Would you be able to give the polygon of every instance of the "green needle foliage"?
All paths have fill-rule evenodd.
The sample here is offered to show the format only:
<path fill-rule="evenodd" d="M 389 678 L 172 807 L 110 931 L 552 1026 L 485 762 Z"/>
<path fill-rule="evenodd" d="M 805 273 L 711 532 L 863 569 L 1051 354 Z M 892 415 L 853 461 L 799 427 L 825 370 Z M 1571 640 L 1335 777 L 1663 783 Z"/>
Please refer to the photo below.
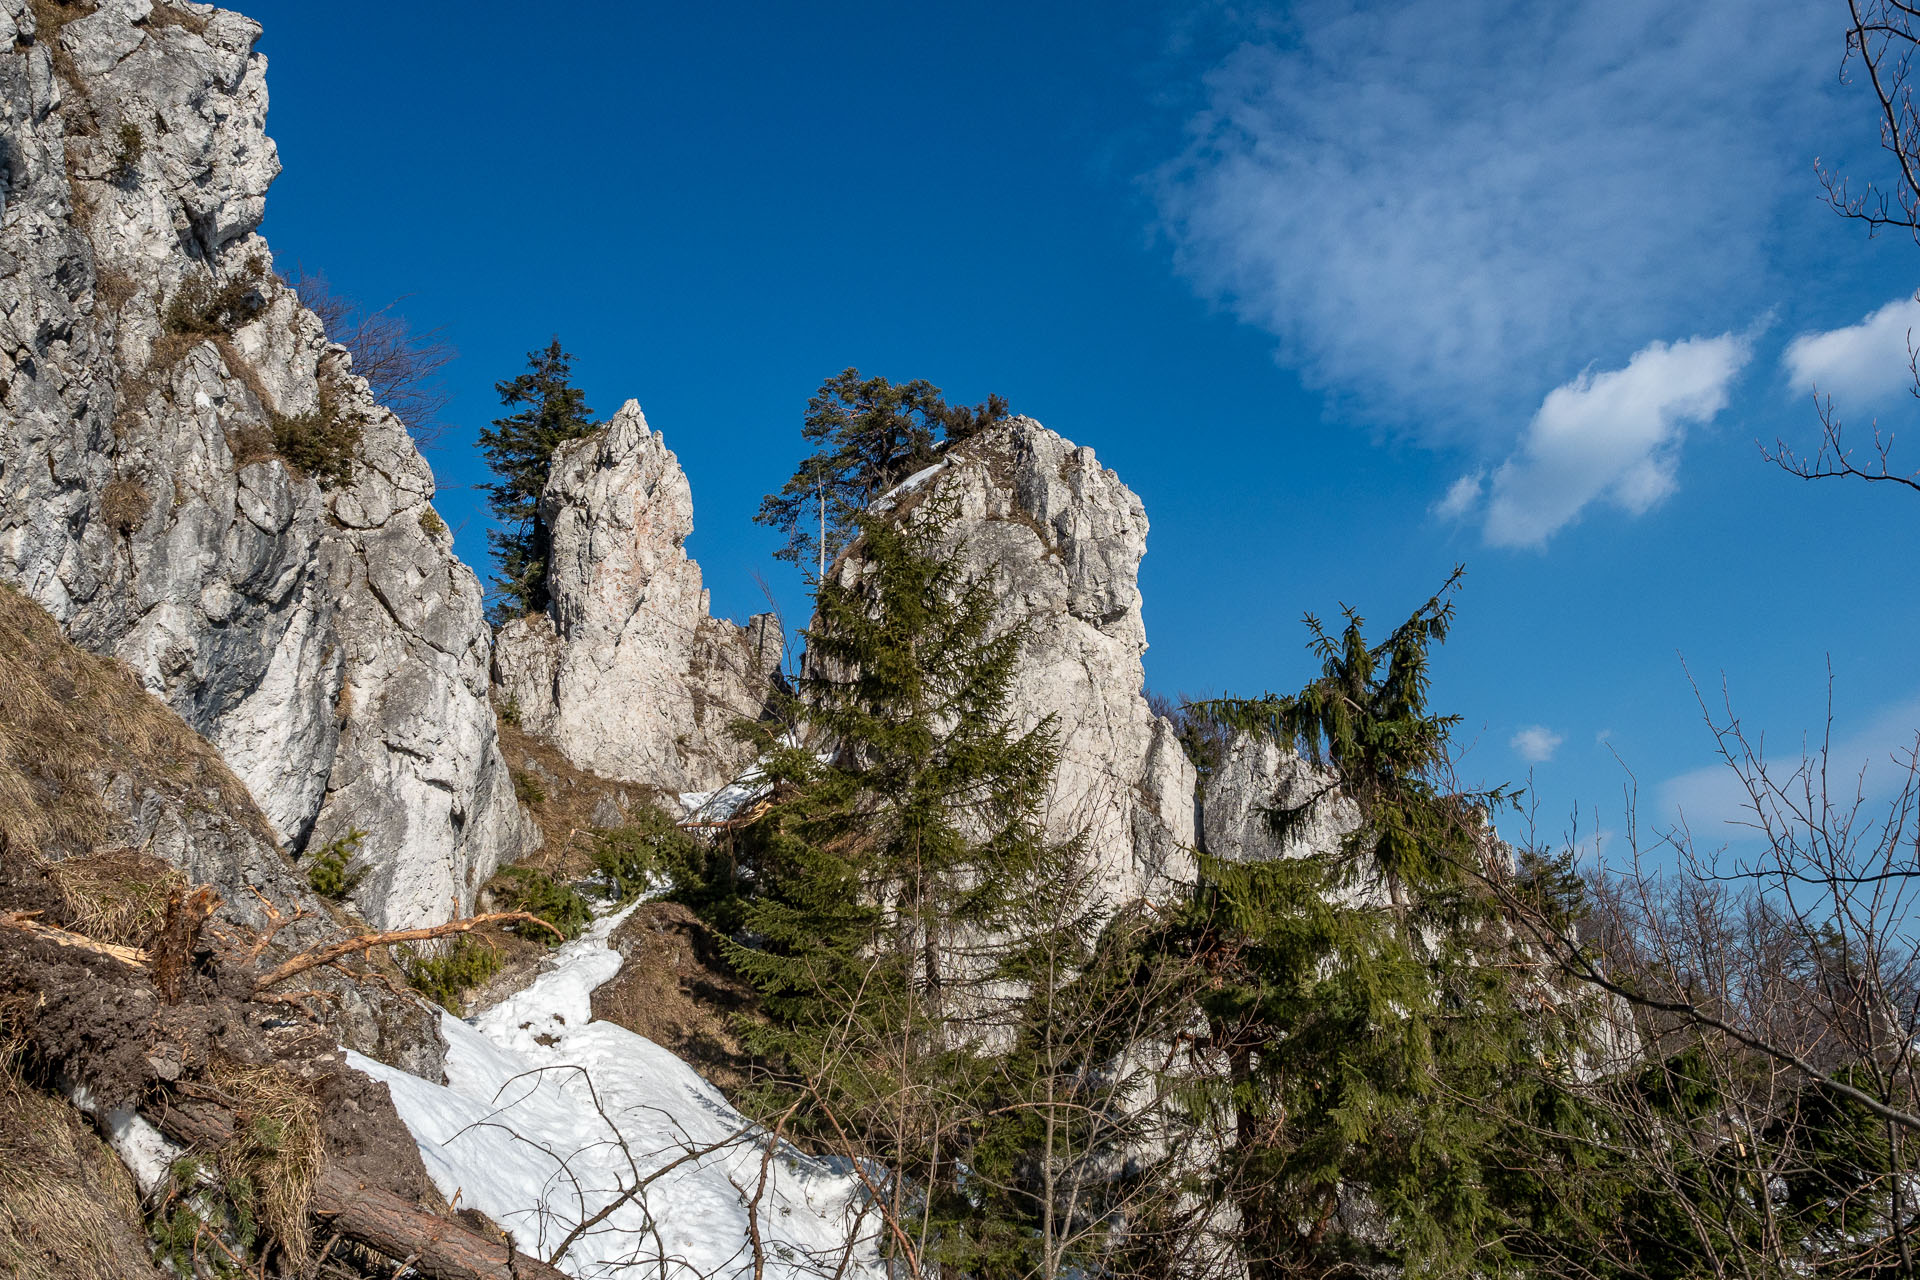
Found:
<path fill-rule="evenodd" d="M 485 487 L 491 511 L 502 528 L 488 533 L 489 545 L 498 568 L 491 611 L 494 624 L 544 610 L 549 600 L 546 583 L 549 533 L 537 507 L 550 473 L 552 453 L 560 444 L 586 435 L 598 427 L 581 391 L 570 383 L 573 356 L 565 352 L 556 338 L 546 350 L 528 353 L 529 371 L 495 386 L 503 405 L 520 411 L 495 420 L 479 433 L 479 444 L 498 481 Z"/>
<path fill-rule="evenodd" d="M 875 498 L 939 459 L 941 448 L 969 437 L 1007 418 L 1007 402 L 996 394 L 979 406 L 948 406 L 937 387 L 922 378 L 896 385 L 881 377 L 862 379 L 855 368 L 827 379 L 808 403 L 801 434 L 813 451 L 777 493 L 765 495 L 755 521 L 782 531 L 788 540 L 776 556 L 824 578 L 826 569 L 857 533 L 859 516 Z"/>
<path fill-rule="evenodd" d="M 979 1141 L 996 1054 L 997 986 L 1010 979 L 1026 940 L 1010 934 L 1035 870 L 1050 856 L 1037 815 L 1056 757 L 1051 718 L 1024 733 L 1015 729 L 1009 691 L 1025 633 L 992 627 L 998 594 L 990 578 L 968 576 L 943 540 L 949 514 L 934 503 L 920 510 L 908 529 L 858 516 L 863 572 L 821 583 L 800 693 L 812 726 L 831 745 L 826 756 L 768 739 L 764 766 L 777 802 L 741 834 L 739 866 L 748 905 L 730 960 L 758 991 L 768 1021 L 751 1038 L 772 1068 L 755 1100 L 764 1115 L 793 1114 L 787 1132 L 829 1140 L 858 1134 L 858 1152 L 891 1170 L 885 1191 L 896 1221 L 911 1224 L 922 1256 L 963 1270 L 999 1246 L 966 1187 L 968 1153 Z"/>
<path fill-rule="evenodd" d="M 1337 848 L 1269 862 L 1233 863 L 1202 857 L 1202 880 L 1175 943 L 1210 975 L 1200 998 L 1216 1070 L 1204 1079 L 1195 1102 L 1232 1136 L 1218 1163 L 1213 1191 L 1238 1210 L 1241 1249 L 1254 1279 L 1390 1264 L 1413 1276 L 1497 1271 L 1515 1222 L 1493 1175 L 1512 1153 L 1509 1117 L 1489 1101 L 1521 1096 L 1543 1058 L 1567 1061 L 1566 1028 L 1524 1017 L 1490 895 L 1481 888 L 1491 832 L 1484 816 L 1509 798 L 1503 789 L 1468 794 L 1446 785 L 1448 737 L 1458 719 L 1428 710 L 1428 649 L 1447 634 L 1460 572 L 1380 643 L 1369 643 L 1356 613 L 1337 637 L 1306 619 L 1322 674 L 1295 695 L 1213 701 L 1201 708 L 1232 729 L 1261 735 L 1301 754 L 1326 784 L 1302 802 L 1269 809 L 1271 828 L 1283 841 L 1299 834 L 1323 806 L 1347 800 L 1361 820 Z M 1381 1224 L 1371 1236 L 1340 1225 L 1359 1215 Z"/>

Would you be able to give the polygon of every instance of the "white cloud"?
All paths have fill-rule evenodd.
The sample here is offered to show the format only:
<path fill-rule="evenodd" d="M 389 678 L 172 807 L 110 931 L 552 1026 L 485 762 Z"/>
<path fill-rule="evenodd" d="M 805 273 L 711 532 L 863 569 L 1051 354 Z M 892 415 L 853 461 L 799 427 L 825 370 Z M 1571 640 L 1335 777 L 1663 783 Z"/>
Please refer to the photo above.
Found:
<path fill-rule="evenodd" d="M 1509 744 L 1511 748 L 1527 762 L 1537 764 L 1550 760 L 1564 740 L 1563 736 L 1541 725 L 1533 725 L 1522 729 L 1514 735 Z"/>
<path fill-rule="evenodd" d="M 1706 423 L 1726 406 L 1731 382 L 1751 356 L 1748 340 L 1729 334 L 1673 343 L 1654 342 L 1637 352 L 1623 369 L 1597 373 L 1589 370 L 1547 395 L 1520 440 L 1518 448 L 1490 477 L 1483 512 L 1483 537 L 1489 545 L 1509 547 L 1539 547 L 1596 501 L 1605 501 L 1633 515 L 1643 514 L 1676 490 L 1677 450 L 1687 425 Z M 1477 475 L 1456 480 L 1435 510 L 1464 517 L 1478 501 L 1481 489 Z"/>
<path fill-rule="evenodd" d="M 1845 399 L 1882 401 L 1905 392 L 1911 384 L 1912 372 L 1909 355 L 1909 333 L 1920 329 L 1920 300 L 1905 297 L 1886 304 L 1856 324 L 1820 333 L 1801 334 L 1789 344 L 1782 358 L 1794 389 L 1804 392 L 1815 391 Z"/>
<path fill-rule="evenodd" d="M 1441 519 L 1455 521 L 1463 519 L 1477 508 L 1483 493 L 1485 477 L 1484 471 L 1476 471 L 1460 477 L 1451 484 L 1443 497 L 1433 508 L 1433 513 Z"/>
<path fill-rule="evenodd" d="M 1793 217 L 1813 218 L 1808 160 L 1834 132 L 1826 92 L 1840 45 L 1827 12 L 1792 0 L 1758 0 L 1734 22 L 1720 6 L 1676 6 L 1665 0 L 1575 0 L 1547 6 L 1508 0 L 1302 0 L 1214 66 L 1186 153 L 1158 174 L 1157 194 L 1179 267 L 1203 291 L 1279 337 L 1282 355 L 1314 384 L 1357 399 L 1389 421 L 1418 419 L 1430 440 L 1506 429 L 1549 388 L 1594 358 L 1616 359 L 1658 334 L 1740 321 L 1765 305 L 1772 252 Z"/>

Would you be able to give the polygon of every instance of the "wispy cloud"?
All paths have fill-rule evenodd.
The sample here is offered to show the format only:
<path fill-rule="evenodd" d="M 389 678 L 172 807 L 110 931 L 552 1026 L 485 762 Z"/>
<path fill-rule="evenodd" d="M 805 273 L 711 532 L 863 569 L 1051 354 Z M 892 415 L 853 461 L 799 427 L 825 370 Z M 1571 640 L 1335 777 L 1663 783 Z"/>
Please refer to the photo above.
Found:
<path fill-rule="evenodd" d="M 1868 721 L 1841 730 L 1829 749 L 1827 785 L 1832 788 L 1831 801 L 1844 808 L 1857 790 L 1867 801 L 1884 800 L 1895 792 L 1905 777 L 1904 758 L 1916 745 L 1915 725 L 1920 723 L 1920 693 L 1882 706 Z M 1708 843 L 1741 837 L 1754 819 L 1751 797 L 1740 776 L 1723 761 L 1679 774 L 1659 785 L 1660 821 L 1684 820 L 1696 838 Z M 1768 753 L 1768 770 L 1776 783 L 1785 785 L 1799 763 L 1798 743 L 1791 755 L 1776 749 Z M 1809 750 L 1818 750 L 1817 739 L 1808 743 Z"/>
<path fill-rule="evenodd" d="M 1478 471 L 1455 481 L 1435 511 L 1456 518 L 1479 515 L 1488 545 L 1538 548 L 1595 502 L 1605 502 L 1634 515 L 1643 514 L 1675 491 L 1678 449 L 1687 425 L 1707 422 L 1725 407 L 1733 380 L 1751 356 L 1748 340 L 1730 334 L 1669 344 L 1655 341 L 1634 355 L 1625 368 L 1599 373 L 1590 370 L 1548 393 L 1513 453 L 1484 484 Z"/>
<path fill-rule="evenodd" d="M 1550 761 L 1564 740 L 1563 736 L 1542 725 L 1533 725 L 1521 729 L 1510 740 L 1509 745 L 1520 757 L 1530 763 L 1537 764 Z"/>
<path fill-rule="evenodd" d="M 1911 386 L 1910 336 L 1920 329 L 1920 299 L 1900 298 L 1886 304 L 1856 324 L 1824 332 L 1801 334 L 1789 344 L 1782 358 L 1795 391 L 1817 391 L 1846 400 L 1881 402 L 1905 392 Z"/>
<path fill-rule="evenodd" d="M 1676 6 L 1664 0 L 1576 0 L 1546 7 L 1512 0 L 1307 0 L 1264 24 L 1212 70 L 1187 153 L 1159 174 L 1158 197 L 1180 268 L 1203 290 L 1278 337 L 1282 354 L 1310 380 L 1390 418 L 1418 419 L 1430 438 L 1504 438 L 1544 391 L 1595 359 L 1616 361 L 1651 338 L 1739 324 L 1762 307 L 1782 198 L 1807 195 L 1808 163 L 1829 117 L 1823 98 L 1840 46 L 1820 6 L 1762 0 L 1735 21 L 1718 6 Z"/>

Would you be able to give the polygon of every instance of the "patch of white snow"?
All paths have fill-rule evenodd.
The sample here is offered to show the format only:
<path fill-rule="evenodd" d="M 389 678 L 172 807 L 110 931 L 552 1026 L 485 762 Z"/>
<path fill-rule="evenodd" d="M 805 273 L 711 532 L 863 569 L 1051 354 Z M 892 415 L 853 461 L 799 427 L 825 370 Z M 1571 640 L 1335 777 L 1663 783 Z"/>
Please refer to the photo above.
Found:
<path fill-rule="evenodd" d="M 757 1219 L 768 1280 L 834 1276 L 851 1250 L 847 1277 L 878 1277 L 875 1215 L 863 1214 L 860 1182 L 782 1144 L 768 1157 L 768 1139 L 683 1061 L 632 1031 L 591 1018 L 590 993 L 617 973 L 623 960 L 607 941 L 632 907 L 597 921 L 581 938 L 557 950 L 533 984 L 468 1022 L 443 1015 L 447 1084 L 437 1085 L 349 1052 L 350 1064 L 387 1084 L 440 1193 L 483 1212 L 513 1234 L 518 1248 L 545 1258 L 578 1279 L 749 1277 L 756 1274 L 748 1214 Z M 555 1253 L 579 1225 L 605 1212 L 556 1258 Z M 750 1209 L 765 1169 L 757 1209 Z"/>

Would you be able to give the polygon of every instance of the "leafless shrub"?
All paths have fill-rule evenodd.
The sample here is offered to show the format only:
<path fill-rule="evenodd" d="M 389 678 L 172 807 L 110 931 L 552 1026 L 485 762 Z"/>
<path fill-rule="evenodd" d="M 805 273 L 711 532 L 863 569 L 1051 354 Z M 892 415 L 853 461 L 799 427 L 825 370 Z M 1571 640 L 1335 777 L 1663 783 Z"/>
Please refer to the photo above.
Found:
<path fill-rule="evenodd" d="M 458 354 L 439 328 L 415 332 L 407 319 L 396 310 L 402 298 L 373 310 L 334 292 L 324 274 L 301 275 L 292 282 L 304 305 L 321 320 L 330 339 L 348 348 L 354 373 L 365 379 L 375 400 L 385 405 L 405 424 L 416 443 L 425 448 L 435 443 L 448 426 L 442 419 L 451 398 L 441 379 L 441 372 Z"/>

